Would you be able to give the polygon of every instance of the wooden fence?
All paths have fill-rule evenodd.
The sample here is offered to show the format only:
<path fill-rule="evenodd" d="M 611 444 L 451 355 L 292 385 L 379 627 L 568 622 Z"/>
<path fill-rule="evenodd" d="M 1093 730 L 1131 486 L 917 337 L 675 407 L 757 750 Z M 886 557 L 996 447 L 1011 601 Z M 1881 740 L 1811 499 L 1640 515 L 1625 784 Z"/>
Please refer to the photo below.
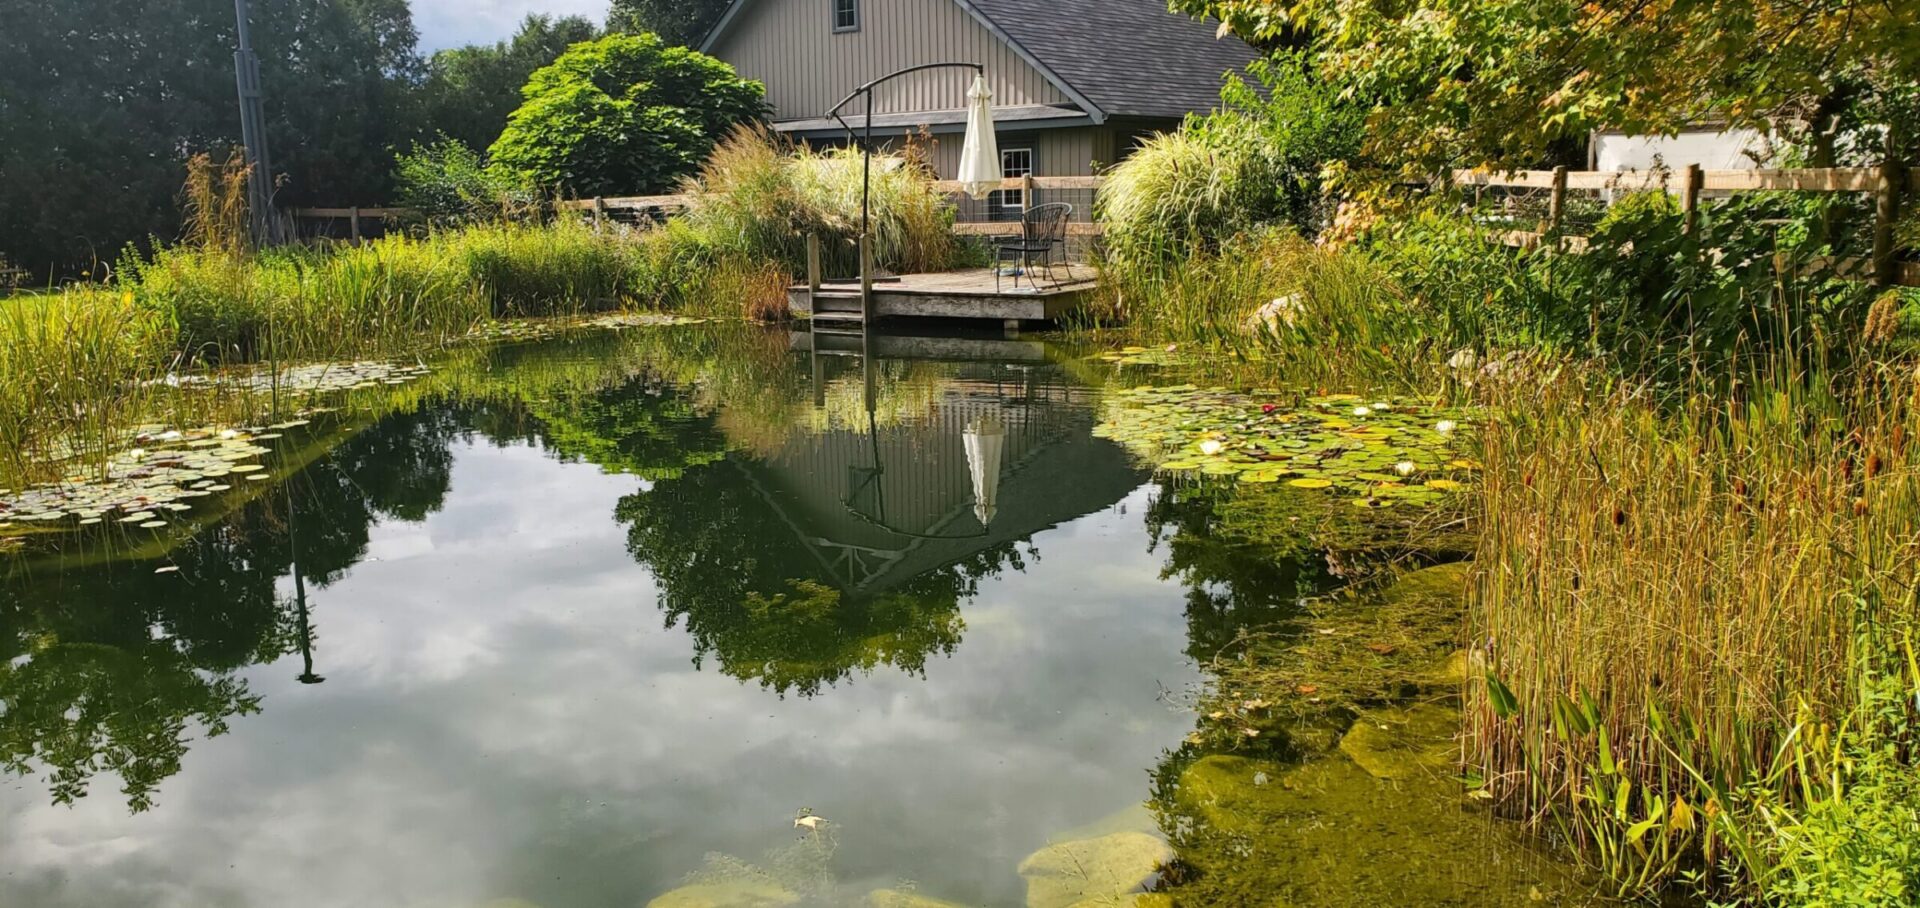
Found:
<path fill-rule="evenodd" d="M 1491 188 L 1546 190 L 1549 194 L 1547 213 L 1536 230 L 1508 230 L 1499 235 L 1508 246 L 1534 246 L 1549 237 L 1568 251 L 1584 251 L 1588 238 L 1562 233 L 1569 191 L 1664 191 L 1679 197 L 1686 231 L 1694 231 L 1703 192 L 1730 194 L 1760 191 L 1785 191 L 1871 194 L 1875 200 L 1871 255 L 1867 260 L 1849 259 L 1823 262 L 1843 276 L 1866 278 L 1882 285 L 1920 286 L 1920 262 L 1901 262 L 1894 232 L 1904 204 L 1920 182 L 1920 168 L 1900 167 L 1890 160 L 1879 167 L 1772 170 L 1705 170 L 1695 164 L 1679 170 L 1607 172 L 1558 169 L 1497 173 L 1460 169 L 1451 174 L 1455 185 L 1476 190 Z"/>
<path fill-rule="evenodd" d="M 1893 228 L 1920 181 L 1920 169 L 1888 164 L 1879 167 L 1776 170 L 1704 170 L 1696 165 L 1677 170 L 1608 172 L 1555 169 L 1498 173 L 1470 170 L 1453 171 L 1452 185 L 1478 193 L 1487 189 L 1545 190 L 1548 194 L 1547 212 L 1535 230 L 1509 230 L 1498 237 L 1510 246 L 1533 246 L 1552 236 L 1563 249 L 1583 250 L 1587 238 L 1563 233 L 1569 191 L 1665 191 L 1679 197 L 1687 230 L 1694 230 L 1702 195 L 1765 191 L 1827 192 L 1872 194 L 1876 201 L 1871 258 L 1830 262 L 1839 272 L 1887 284 L 1920 285 L 1920 262 L 1900 261 Z M 682 194 L 581 199 L 554 203 L 555 210 L 590 213 L 597 227 L 617 218 L 649 218 L 685 207 L 689 199 Z M 416 211 L 396 208 L 308 208 L 294 211 L 295 218 L 347 220 L 352 241 L 361 240 L 363 220 L 417 219 Z M 1003 181 L 998 189 L 1022 192 L 1028 200 L 1036 191 L 1098 191 L 1107 179 L 1099 176 L 1048 177 L 1030 176 Z M 1018 235 L 1022 225 L 1016 220 L 963 220 L 953 225 L 956 235 L 991 237 Z M 1069 236 L 1094 240 L 1104 233 L 1099 223 L 1078 221 L 1068 225 Z M 962 195 L 959 181 L 938 181 L 935 189 L 951 196 Z"/>

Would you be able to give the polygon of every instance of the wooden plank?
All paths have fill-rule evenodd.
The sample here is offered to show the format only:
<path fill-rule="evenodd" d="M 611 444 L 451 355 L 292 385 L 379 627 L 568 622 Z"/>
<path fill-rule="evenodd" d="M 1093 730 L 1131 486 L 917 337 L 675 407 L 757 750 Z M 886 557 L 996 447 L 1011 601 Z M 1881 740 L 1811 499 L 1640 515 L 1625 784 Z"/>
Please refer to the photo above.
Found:
<path fill-rule="evenodd" d="M 1880 175 L 1877 168 L 1811 168 L 1790 170 L 1729 170 L 1705 171 L 1703 189 L 1710 191 L 1762 191 L 1871 192 L 1878 186 Z"/>
<path fill-rule="evenodd" d="M 356 214 L 360 217 L 384 219 L 416 217 L 419 213 L 416 209 L 400 208 L 298 208 L 291 211 L 294 217 L 304 219 L 352 219 Z"/>
<path fill-rule="evenodd" d="M 1099 176 L 1072 176 L 1060 177 L 1032 176 L 1031 181 L 1032 188 L 1043 190 L 1097 190 L 1105 184 L 1107 178 Z M 936 191 L 947 194 L 960 194 L 964 191 L 963 184 L 956 180 L 934 181 L 933 186 Z M 1027 187 L 1027 178 L 1012 178 L 1000 181 L 994 188 L 1006 191 L 1019 191 Z"/>
<path fill-rule="evenodd" d="M 1018 222 L 968 222 L 954 224 L 953 231 L 956 235 L 967 236 L 1020 236 L 1022 225 Z M 1103 235 L 1103 226 L 1096 223 L 1070 222 L 1066 227 L 1068 236 L 1085 237 L 1098 237 Z"/>
<path fill-rule="evenodd" d="M 1455 183 L 1462 185 L 1499 186 L 1522 188 L 1553 189 L 1554 184 L 1554 172 L 1550 170 L 1525 170 L 1500 173 L 1472 170 L 1455 170 L 1454 175 Z"/>
<path fill-rule="evenodd" d="M 554 202 L 555 210 L 593 211 L 597 208 L 631 210 L 643 210 L 686 207 L 689 201 L 686 195 L 661 195 L 657 196 L 612 197 L 597 199 L 575 200 Z"/>

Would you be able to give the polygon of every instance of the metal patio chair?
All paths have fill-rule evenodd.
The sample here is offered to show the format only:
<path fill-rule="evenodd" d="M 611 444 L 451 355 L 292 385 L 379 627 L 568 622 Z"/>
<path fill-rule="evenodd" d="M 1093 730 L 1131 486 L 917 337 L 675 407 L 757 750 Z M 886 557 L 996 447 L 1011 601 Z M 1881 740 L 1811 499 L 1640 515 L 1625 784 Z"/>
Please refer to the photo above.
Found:
<path fill-rule="evenodd" d="M 1026 275 L 1030 286 L 1037 289 L 1038 285 L 1031 273 L 1036 256 L 1055 290 L 1063 285 L 1054 272 L 1052 260 L 1054 249 L 1059 250 L 1062 265 L 1068 265 L 1066 250 L 1066 231 L 1074 210 L 1072 204 L 1054 203 L 1032 207 L 1021 218 L 1022 232 L 1018 241 L 996 245 L 994 268 L 997 294 L 1001 289 L 1002 263 L 1014 256 L 1021 262 L 1021 271 L 1015 274 L 1015 289 L 1019 287 L 1020 275 Z"/>

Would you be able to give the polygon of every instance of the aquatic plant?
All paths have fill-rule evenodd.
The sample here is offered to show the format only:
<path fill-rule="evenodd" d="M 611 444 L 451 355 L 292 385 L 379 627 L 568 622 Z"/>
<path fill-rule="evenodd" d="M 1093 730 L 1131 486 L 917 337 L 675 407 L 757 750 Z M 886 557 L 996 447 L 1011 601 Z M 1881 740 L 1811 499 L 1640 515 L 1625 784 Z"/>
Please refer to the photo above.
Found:
<path fill-rule="evenodd" d="M 1768 881 L 1771 863 L 1752 815 L 1736 814 L 1735 792 L 1764 790 L 1772 803 L 1805 804 L 1811 779 L 1804 766 L 1781 763 L 1800 730 L 1840 724 L 1860 695 L 1856 671 L 1863 634 L 1911 629 L 1917 624 L 1913 527 L 1920 516 L 1920 391 L 1908 366 L 1885 365 L 1846 377 L 1780 363 L 1754 371 L 1733 396 L 1697 392 L 1664 399 L 1643 384 L 1610 382 L 1580 370 L 1528 374 L 1499 385 L 1482 443 L 1481 530 L 1470 631 L 1488 667 L 1472 698 L 1470 754 L 1492 797 L 1514 812 L 1561 828 L 1591 849 L 1627 892 L 1652 890 L 1704 865 L 1710 881 L 1750 891 Z"/>
<path fill-rule="evenodd" d="M 1240 483 L 1283 483 L 1302 490 L 1332 490 L 1346 495 L 1355 506 L 1367 508 L 1433 504 L 1464 488 L 1476 465 L 1464 455 L 1467 443 L 1457 427 L 1468 415 L 1410 401 L 1385 401 L 1353 395 L 1252 394 L 1181 385 L 1124 390 L 1111 395 L 1106 420 L 1094 433 L 1126 445 L 1167 472 L 1235 477 Z"/>

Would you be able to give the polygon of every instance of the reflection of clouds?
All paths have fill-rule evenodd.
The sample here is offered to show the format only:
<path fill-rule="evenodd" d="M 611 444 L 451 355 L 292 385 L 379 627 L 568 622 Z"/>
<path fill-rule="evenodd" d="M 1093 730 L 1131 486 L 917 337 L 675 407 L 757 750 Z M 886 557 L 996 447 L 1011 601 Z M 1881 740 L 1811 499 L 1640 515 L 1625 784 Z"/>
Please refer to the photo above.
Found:
<path fill-rule="evenodd" d="M 12 876 L 0 878 L 0 904 L 188 906 L 233 905 L 472 905 L 514 896 L 551 908 L 587 903 L 642 904 L 718 850 L 751 858 L 790 839 L 793 811 L 810 806 L 841 827 L 839 870 L 846 879 L 916 879 L 928 893 L 978 903 L 1018 902 L 1017 862 L 1053 832 L 1085 823 L 1146 797 L 1148 769 L 1191 725 L 1157 701 L 1158 686 L 1189 681 L 1180 590 L 1159 583 L 1140 520 L 1116 507 L 1041 534 L 1027 571 L 988 579 L 962 613 L 969 627 L 955 655 L 930 661 L 925 681 L 888 669 L 850 679 L 812 699 L 786 698 L 692 665 L 693 645 L 681 630 L 664 630 L 651 577 L 628 557 L 612 506 L 636 480 L 551 461 L 529 448 L 459 447 L 447 507 L 424 524 L 375 527 L 371 560 L 314 598 L 322 687 L 300 687 L 292 660 L 249 672 L 267 712 L 236 721 L 230 737 L 197 743 L 151 813 L 129 818 L 105 783 L 75 809 L 49 808 L 35 784 L 0 791 L 0 847 Z M 1145 513 L 1136 492 L 1126 512 Z"/>

